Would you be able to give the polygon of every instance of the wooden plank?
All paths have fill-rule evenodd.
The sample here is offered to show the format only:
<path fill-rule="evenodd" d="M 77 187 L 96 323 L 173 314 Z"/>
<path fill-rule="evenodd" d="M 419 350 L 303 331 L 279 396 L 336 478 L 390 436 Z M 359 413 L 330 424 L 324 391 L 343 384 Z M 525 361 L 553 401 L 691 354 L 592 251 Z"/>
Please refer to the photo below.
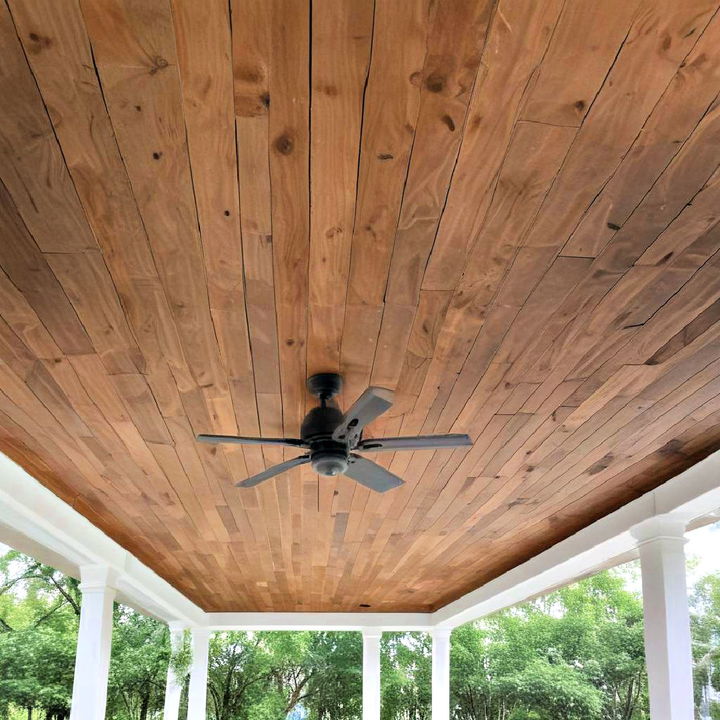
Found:
<path fill-rule="evenodd" d="M 233 76 L 230 64 L 231 46 L 228 2 L 216 2 L 200 4 L 186 0 L 173 0 L 172 7 L 182 91 L 183 111 L 191 166 L 192 182 L 206 271 L 208 300 L 218 345 L 229 383 L 238 430 L 242 434 L 257 434 L 259 429 L 243 284 L 243 268 L 235 129 Z"/>
<path fill-rule="evenodd" d="M 52 336 L 53 340 L 64 353 L 71 354 L 82 354 L 92 351 L 92 344 L 67 297 L 25 226 L 4 186 L 0 183 L 0 223 L 5 242 L 0 243 L 0 263 L 7 276 L 22 294 Z"/>
<path fill-rule="evenodd" d="M 475 85 L 469 107 L 462 145 L 435 243 L 422 284 L 425 289 L 452 289 L 461 272 L 468 244 L 475 239 L 491 200 L 494 181 L 502 165 L 528 83 L 545 53 L 563 4 L 554 0 L 533 3 L 530 8 L 516 3 L 500 0 L 489 33 L 482 60 L 484 72 Z"/>
<path fill-rule="evenodd" d="M 10 242 L 0 245 L 0 447 L 206 610 L 350 610 L 427 611 L 493 577 L 649 489 L 718 445 L 720 318 L 720 156 L 717 0 L 542 3 L 354 2 L 347 4 L 247 0 L 199 5 L 183 0 L 102 0 L 95 2 L 10 0 L 0 70 L 14 125 L 0 125 L 0 218 Z M 395 492 L 378 496 L 347 478 L 321 479 L 308 466 L 246 492 L 232 485 L 284 452 L 197 444 L 193 433 L 209 429 L 295 435 L 310 398 L 303 387 L 307 373 L 330 368 L 345 374 L 344 407 L 372 381 L 396 388 L 396 404 L 367 434 L 468 431 L 473 448 L 378 455 L 377 460 L 407 481 Z"/>
<path fill-rule="evenodd" d="M 114 284 L 121 298 L 131 327 L 145 358 L 145 368 L 155 391 L 164 389 L 168 363 L 181 389 L 188 389 L 193 383 L 183 355 L 168 303 L 163 291 L 147 238 L 117 145 L 97 77 L 79 6 L 73 2 L 65 5 L 37 0 L 32 3 L 21 3 L 13 7 L 14 16 L 38 85 L 53 108 L 54 128 L 89 221 L 102 249 Z"/>
<path fill-rule="evenodd" d="M 270 3 L 251 0 L 233 0 L 231 17 L 234 95 L 236 119 L 236 135 L 246 306 L 260 429 L 263 435 L 277 436 L 282 434 L 282 403 L 280 389 L 279 355 L 274 285 L 268 122 L 270 46 Z M 263 453 L 267 462 L 281 462 L 283 457 L 282 451 L 264 448 Z"/>
<path fill-rule="evenodd" d="M 642 131 L 610 180 L 593 202 L 563 249 L 565 254 L 596 255 L 623 225 L 671 159 L 679 153 L 689 150 L 685 145 L 691 136 L 695 139 L 697 126 L 716 97 L 720 75 L 720 53 L 717 48 L 720 38 L 720 18 L 716 15 L 680 67 L 665 92 L 645 123 Z"/>
<path fill-rule="evenodd" d="M 270 106 L 269 116 L 270 174 L 272 193 L 272 225 L 275 290 L 283 411 L 283 426 L 286 433 L 294 437 L 304 416 L 305 402 L 308 284 L 309 210 L 309 2 L 291 3 L 286 0 L 273 0 L 271 14 L 271 47 L 272 69 L 269 80 Z"/>
<path fill-rule="evenodd" d="M 357 193 L 342 345 L 342 367 L 348 381 L 348 400 L 353 401 L 369 384 L 376 342 L 382 318 L 382 310 L 392 250 L 418 115 L 423 67 L 430 22 L 431 4 L 426 0 L 397 3 L 381 0 L 375 3 L 371 64 L 364 94 L 362 133 L 358 170 Z M 402 35 L 403 43 L 396 42 Z"/>
<path fill-rule="evenodd" d="M 581 127 L 555 184 L 545 203 L 536 223 L 526 239 L 528 246 L 543 248 L 559 248 L 565 243 L 584 211 L 615 170 L 619 162 L 631 146 L 649 114 L 692 49 L 716 9 L 714 3 L 699 0 L 693 3 L 692 12 L 686 4 L 681 10 L 673 1 L 655 0 L 641 4 L 628 35 L 591 109 Z M 655 57 L 655 62 L 646 65 L 648 56 Z M 688 28 L 688 17 L 693 17 L 692 27 Z M 538 277 L 542 272 L 541 264 L 536 271 Z"/>
<path fill-rule="evenodd" d="M 182 341 L 183 351 L 195 379 L 212 406 L 211 415 L 215 429 L 234 432 L 236 425 L 229 399 L 227 379 L 219 355 L 210 314 L 208 295 L 203 274 L 197 271 L 204 263 L 189 164 L 174 36 L 170 6 L 163 2 L 147 3 L 108 0 L 102 3 L 83 3 L 82 8 L 114 130 L 157 264 L 159 273 Z M 180 242 L 183 252 L 175 251 Z"/>
<path fill-rule="evenodd" d="M 356 0 L 346 3 L 335 3 L 330 0 L 313 0 L 312 42 L 310 177 L 310 214 L 309 285 L 308 374 L 324 371 L 339 371 L 341 346 L 357 189 L 358 162 L 363 116 L 363 100 L 370 59 L 374 5 L 371 0 Z"/>
<path fill-rule="evenodd" d="M 555 125 L 579 126 L 588 112 L 611 67 L 619 49 L 624 43 L 632 21 L 640 4 L 639 0 L 628 2 L 621 0 L 600 4 L 585 0 L 565 4 L 547 52 L 534 78 L 521 112 L 521 119 Z"/>
<path fill-rule="evenodd" d="M 27 65 L 9 9 L 4 3 L 0 9 L 0 44 L 3 49 L 0 65 L 0 92 L 5 98 L 14 98 L 0 118 L 0 176 L 30 232 L 35 238 L 42 250 L 56 252 L 79 251 L 96 248 L 96 243 L 85 218 L 62 154 L 57 145 L 45 106 L 32 77 L 26 70 Z M 28 34 L 21 28 L 25 39 L 37 53 L 42 48 L 45 38 L 34 32 Z"/>

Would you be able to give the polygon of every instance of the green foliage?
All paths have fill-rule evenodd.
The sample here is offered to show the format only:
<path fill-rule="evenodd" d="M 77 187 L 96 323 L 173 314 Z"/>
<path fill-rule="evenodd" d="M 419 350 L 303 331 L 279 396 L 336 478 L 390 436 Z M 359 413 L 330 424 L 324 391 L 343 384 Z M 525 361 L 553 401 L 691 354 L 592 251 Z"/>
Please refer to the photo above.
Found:
<path fill-rule="evenodd" d="M 602 573 L 542 599 L 457 629 L 452 636 L 452 699 L 455 719 L 481 720 L 490 717 L 500 720 L 553 720 L 558 717 L 572 719 L 639 720 L 647 717 L 641 601 L 625 589 L 623 579 L 616 573 Z"/>
<path fill-rule="evenodd" d="M 117 720 L 145 720 L 163 707 L 165 686 L 170 655 L 169 633 L 165 625 L 122 606 L 116 606 L 114 615 L 113 639 L 108 690 L 108 716 Z"/>
<path fill-rule="evenodd" d="M 453 720 L 648 720 L 641 601 L 625 588 L 624 571 L 605 572 L 540 599 L 457 629 L 452 636 L 451 702 Z M 362 640 L 359 633 L 309 632 L 259 632 L 251 633 L 217 633 L 211 638 L 208 702 L 210 720 L 283 720 L 289 716 L 318 720 L 356 720 L 361 717 L 362 676 Z M 76 581 L 13 551 L 0 558 L 0 719 L 68 720 L 80 598 Z M 114 614 L 114 630 L 108 696 L 108 720 L 153 720 L 161 715 L 168 664 L 185 680 L 190 661 L 190 639 L 187 633 L 180 649 L 172 654 L 166 626 L 118 605 Z M 382 640 L 382 720 L 430 720 L 431 640 L 425 633 L 385 633 Z M 705 577 L 691 595 L 693 642 L 698 710 L 720 720 L 718 704 L 709 700 L 708 690 L 720 692 L 720 576 Z"/>
<path fill-rule="evenodd" d="M 349 720 L 359 717 L 361 709 L 361 642 L 357 633 L 304 632 L 276 632 L 242 633 L 218 633 L 212 639 L 209 678 L 210 716 L 214 720 L 274 720 L 285 717 L 299 706 L 305 708 L 313 719 Z"/>
<path fill-rule="evenodd" d="M 188 674 L 190 670 L 192 658 L 191 631 L 185 630 L 182 634 L 179 647 L 172 649 L 171 647 L 170 666 L 177 678 L 185 678 Z"/>
<path fill-rule="evenodd" d="M 690 597 L 691 614 L 691 626 L 693 638 L 693 649 L 696 705 L 701 706 L 708 701 L 708 693 L 720 691 L 720 575 L 711 575 L 703 578 L 697 583 Z M 713 701 L 708 708 L 710 716 L 720 718 L 720 705 Z"/>
<path fill-rule="evenodd" d="M 34 711 L 43 711 L 49 720 L 64 720 L 69 714 L 80 598 L 76 581 L 15 551 L 10 551 L 0 558 L 0 717 L 14 706 L 26 710 L 26 716 Z"/>
<path fill-rule="evenodd" d="M 75 646 L 73 635 L 48 627 L 34 627 L 0 634 L 0 706 L 4 706 L 5 712 L 13 705 L 28 710 L 44 710 L 48 716 L 60 720 L 68 717 L 71 697 Z"/>
<path fill-rule="evenodd" d="M 427 633 L 395 633 L 383 634 L 381 659 L 382 677 L 382 720 L 427 720 L 430 716 L 431 694 L 431 640 Z"/>

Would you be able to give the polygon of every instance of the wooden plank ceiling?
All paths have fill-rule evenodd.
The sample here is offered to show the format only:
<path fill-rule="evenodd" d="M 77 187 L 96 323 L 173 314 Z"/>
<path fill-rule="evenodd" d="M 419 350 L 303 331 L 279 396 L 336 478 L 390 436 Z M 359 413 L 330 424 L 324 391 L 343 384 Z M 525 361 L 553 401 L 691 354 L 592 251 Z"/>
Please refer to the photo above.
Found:
<path fill-rule="evenodd" d="M 0 226 L 0 449 L 206 610 L 422 611 L 436 608 L 502 573 L 657 485 L 720 445 L 720 18 L 717 0 L 242 0 L 13 0 L 0 12 Z M 396 389 L 397 405 L 371 428 L 373 435 L 468 431 L 476 444 L 468 451 L 398 453 L 381 459 L 408 484 L 379 496 L 345 478 L 320 479 L 305 467 L 252 490 L 238 491 L 232 483 L 284 457 L 278 449 L 200 446 L 194 432 L 295 434 L 310 402 L 303 381 L 312 372 L 338 370 L 346 376 L 346 405 L 370 383 Z"/>

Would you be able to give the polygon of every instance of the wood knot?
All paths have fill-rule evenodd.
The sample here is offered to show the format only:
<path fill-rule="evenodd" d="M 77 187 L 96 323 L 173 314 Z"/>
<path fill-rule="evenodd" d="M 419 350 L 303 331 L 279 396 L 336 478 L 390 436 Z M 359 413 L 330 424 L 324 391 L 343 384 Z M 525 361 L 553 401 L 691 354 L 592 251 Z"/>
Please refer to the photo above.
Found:
<path fill-rule="evenodd" d="M 443 76 L 432 74 L 426 79 L 425 84 L 428 91 L 435 93 L 440 93 L 444 89 L 445 85 L 445 79 Z"/>
<path fill-rule="evenodd" d="M 451 132 L 454 132 L 456 127 L 455 124 L 453 120 L 450 116 L 446 114 L 441 117 L 441 121 L 446 125 Z"/>
<path fill-rule="evenodd" d="M 236 77 L 241 80 L 251 83 L 258 83 L 262 81 L 264 77 L 264 74 L 262 70 L 259 66 L 249 66 L 245 67 L 236 68 Z"/>
<path fill-rule="evenodd" d="M 261 94 L 259 97 L 261 103 L 264 108 L 269 108 L 270 104 L 270 96 L 268 92 Z"/>
<path fill-rule="evenodd" d="M 379 153 L 377 156 L 378 159 L 384 161 L 393 159 L 394 157 L 392 154 L 388 153 Z"/>
<path fill-rule="evenodd" d="M 149 72 L 152 75 L 165 68 L 168 67 L 169 64 L 167 60 L 161 56 L 155 56 L 152 60 L 153 64 Z"/>
<path fill-rule="evenodd" d="M 52 44 L 52 40 L 48 37 L 39 35 L 38 33 L 32 32 L 28 36 L 30 40 L 34 45 L 31 49 L 31 52 L 38 52 L 44 49 L 49 48 Z"/>
<path fill-rule="evenodd" d="M 286 156 L 291 154 L 294 148 L 294 144 L 292 139 L 288 134 L 283 134 L 278 137 L 275 141 L 274 145 L 276 150 L 281 154 Z"/>
<path fill-rule="evenodd" d="M 579 100 L 574 103 L 574 107 L 580 112 L 584 111 L 584 110 L 586 106 L 584 101 L 583 100 Z"/>

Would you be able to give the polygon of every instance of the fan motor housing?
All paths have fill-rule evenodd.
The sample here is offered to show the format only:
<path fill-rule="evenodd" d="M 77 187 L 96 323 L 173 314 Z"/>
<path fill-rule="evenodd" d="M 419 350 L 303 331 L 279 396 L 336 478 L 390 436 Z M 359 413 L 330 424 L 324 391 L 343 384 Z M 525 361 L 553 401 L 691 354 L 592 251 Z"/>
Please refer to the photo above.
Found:
<path fill-rule="evenodd" d="M 301 429 L 301 436 L 310 446 L 311 463 L 314 470 L 320 474 L 327 476 L 335 476 L 344 473 L 348 467 L 348 448 L 346 444 L 332 439 L 332 435 L 335 429 L 342 421 L 343 415 L 341 411 L 335 407 L 329 406 L 313 408 L 304 418 Z"/>

